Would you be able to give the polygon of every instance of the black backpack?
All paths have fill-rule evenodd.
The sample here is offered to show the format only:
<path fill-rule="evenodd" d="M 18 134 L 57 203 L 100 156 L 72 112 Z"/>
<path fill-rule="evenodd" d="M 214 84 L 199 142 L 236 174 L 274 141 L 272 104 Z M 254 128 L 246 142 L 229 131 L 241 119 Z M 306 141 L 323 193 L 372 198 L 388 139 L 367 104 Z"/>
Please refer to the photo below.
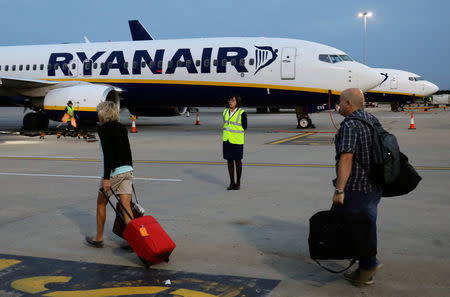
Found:
<path fill-rule="evenodd" d="M 393 183 L 399 177 L 400 171 L 400 152 L 398 143 L 396 137 L 382 128 L 381 124 L 377 121 L 374 123 L 364 118 L 355 116 L 349 116 L 345 120 L 355 119 L 367 124 L 371 127 L 373 132 L 372 143 L 370 168 L 365 168 L 369 173 L 369 177 L 376 183 L 385 186 Z"/>

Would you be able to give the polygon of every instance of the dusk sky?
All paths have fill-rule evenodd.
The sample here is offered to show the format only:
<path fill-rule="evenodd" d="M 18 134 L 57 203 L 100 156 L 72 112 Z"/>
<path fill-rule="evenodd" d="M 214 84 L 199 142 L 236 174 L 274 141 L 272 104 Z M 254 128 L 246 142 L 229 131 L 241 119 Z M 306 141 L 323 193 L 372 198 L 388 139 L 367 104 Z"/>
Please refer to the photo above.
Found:
<path fill-rule="evenodd" d="M 131 39 L 127 20 L 138 19 L 156 39 L 167 39 L 205 37 L 280 37 L 300 39 L 322 43 L 344 51 L 358 61 L 363 62 L 363 20 L 357 17 L 358 12 L 369 10 L 375 14 L 367 22 L 367 66 L 398 69 L 413 72 L 438 85 L 440 89 L 450 89 L 450 1 L 436 0 L 421 1 L 413 0 L 342 1 L 234 0 L 193 0 L 189 1 L 175 0 L 146 1 L 142 0 L 115 1 L 95 0 L 62 1 L 0 0 L 0 45 L 18 45 L 84 42 L 83 37 L 87 36 L 91 42 L 111 41 L 125 41 Z"/>

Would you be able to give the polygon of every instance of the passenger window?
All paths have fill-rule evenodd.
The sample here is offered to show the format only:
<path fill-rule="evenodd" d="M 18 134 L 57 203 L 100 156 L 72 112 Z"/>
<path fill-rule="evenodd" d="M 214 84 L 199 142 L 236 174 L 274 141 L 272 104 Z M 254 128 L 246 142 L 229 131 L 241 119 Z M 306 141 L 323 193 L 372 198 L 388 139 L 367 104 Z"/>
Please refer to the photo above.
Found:
<path fill-rule="evenodd" d="M 320 54 L 319 56 L 319 60 L 324 62 L 331 63 L 331 59 L 330 59 L 329 55 L 325 54 Z"/>
<path fill-rule="evenodd" d="M 182 63 L 183 65 L 182 61 L 178 60 L 176 64 L 177 64 L 177 67 L 182 67 L 183 66 Z"/>
<path fill-rule="evenodd" d="M 227 60 L 226 59 L 222 59 L 222 64 L 221 62 L 222 66 L 226 66 Z"/>
<path fill-rule="evenodd" d="M 12 71 L 15 71 L 16 69 L 16 65 L 13 65 L 12 67 Z"/>
<path fill-rule="evenodd" d="M 218 62 L 217 63 L 217 59 L 214 59 L 213 61 L 213 65 L 216 66 L 217 66 Z"/>
<path fill-rule="evenodd" d="M 103 61 L 100 65 L 101 69 L 105 69 L 105 64 Z"/>
<path fill-rule="evenodd" d="M 138 67 L 138 65 L 136 61 L 134 61 L 133 64 L 133 69 L 137 69 Z"/>
<path fill-rule="evenodd" d="M 109 70 L 110 69 L 112 68 L 112 62 L 109 62 L 107 66 Z"/>
<path fill-rule="evenodd" d="M 23 69 L 23 65 L 19 65 L 19 71 L 22 71 Z"/>
<path fill-rule="evenodd" d="M 201 61 L 200 60 L 196 60 L 195 65 L 196 63 L 197 68 L 198 67 L 201 65 Z"/>
<path fill-rule="evenodd" d="M 65 62 L 63 65 L 63 70 L 68 70 L 68 66 Z"/>
<path fill-rule="evenodd" d="M 97 63 L 94 63 L 93 66 L 94 69 L 97 69 L 98 65 Z"/>
<path fill-rule="evenodd" d="M 160 61 L 158 61 L 157 65 L 160 70 L 162 67 L 162 65 L 163 63 L 161 59 Z"/>
<path fill-rule="evenodd" d="M 144 62 L 145 61 L 141 62 L 141 68 L 145 68 L 146 67 L 146 63 Z"/>
<path fill-rule="evenodd" d="M 252 57 L 249 61 L 249 65 L 254 65 L 254 60 Z"/>
<path fill-rule="evenodd" d="M 124 68 L 128 68 L 128 62 L 124 62 Z"/>
<path fill-rule="evenodd" d="M 9 69 L 9 65 L 5 65 L 5 71 L 8 71 Z"/>
<path fill-rule="evenodd" d="M 74 62 L 71 66 L 72 70 L 75 70 L 76 66 L 76 65 Z"/>
<path fill-rule="evenodd" d="M 342 59 L 337 55 L 330 55 L 330 56 L 332 63 L 337 63 L 342 61 Z"/>
<path fill-rule="evenodd" d="M 243 58 L 242 57 L 239 61 L 239 65 L 241 66 L 245 66 L 245 59 Z"/>
<path fill-rule="evenodd" d="M 60 64 L 56 64 L 55 63 L 54 68 L 56 71 L 58 69 L 58 65 Z"/>
<path fill-rule="evenodd" d="M 44 70 L 44 64 L 40 64 L 40 69 L 41 71 Z"/>
<path fill-rule="evenodd" d="M 33 64 L 33 71 L 36 71 L 37 69 L 37 65 L 35 64 Z"/>
<path fill-rule="evenodd" d="M 2 68 L 0 64 L 0 72 Z"/>
<path fill-rule="evenodd" d="M 90 70 L 90 63 L 89 62 L 85 62 L 84 65 L 85 70 Z M 75 64 L 72 64 L 73 67 Z"/>
<path fill-rule="evenodd" d="M 154 69 L 155 65 L 155 62 L 154 61 L 150 61 L 149 66 L 151 69 Z"/>
<path fill-rule="evenodd" d="M 30 65 L 26 65 L 26 70 L 29 71 L 30 69 Z"/>
<path fill-rule="evenodd" d="M 231 65 L 234 66 L 236 65 L 236 59 L 232 59 L 231 61 Z"/>
<path fill-rule="evenodd" d="M 203 63 L 205 67 L 209 67 L 210 65 L 210 60 L 209 59 L 205 59 L 203 62 Z"/>
<path fill-rule="evenodd" d="M 186 63 L 186 67 L 190 67 L 192 62 L 190 61 L 192 60 L 187 60 Z"/>
<path fill-rule="evenodd" d="M 168 62 L 168 67 L 172 67 L 173 66 L 173 62 L 174 61 L 170 60 Z"/>

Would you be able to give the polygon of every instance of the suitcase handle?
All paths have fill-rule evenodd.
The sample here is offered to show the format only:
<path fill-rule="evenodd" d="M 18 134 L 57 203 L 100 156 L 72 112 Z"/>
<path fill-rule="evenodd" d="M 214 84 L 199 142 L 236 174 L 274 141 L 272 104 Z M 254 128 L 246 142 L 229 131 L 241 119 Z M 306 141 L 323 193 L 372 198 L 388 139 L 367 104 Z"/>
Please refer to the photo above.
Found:
<path fill-rule="evenodd" d="M 104 196 L 105 198 L 114 210 L 118 216 L 119 216 L 123 223 L 125 223 L 125 219 L 122 213 L 117 210 L 106 194 L 102 186 L 99 190 Z M 110 190 L 115 198 L 116 198 L 118 202 L 122 209 L 123 209 L 130 219 L 130 220 L 134 219 L 132 217 L 127 210 L 123 205 L 120 200 L 120 199 L 117 195 L 112 188 Z"/>

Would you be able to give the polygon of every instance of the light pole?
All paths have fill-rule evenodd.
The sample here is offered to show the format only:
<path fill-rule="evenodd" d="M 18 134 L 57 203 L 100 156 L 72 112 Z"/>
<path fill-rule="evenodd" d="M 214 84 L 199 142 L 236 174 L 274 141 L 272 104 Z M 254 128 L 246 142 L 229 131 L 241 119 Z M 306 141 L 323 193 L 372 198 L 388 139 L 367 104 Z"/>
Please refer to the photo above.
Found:
<path fill-rule="evenodd" d="M 373 13 L 368 11 L 364 11 L 366 12 L 359 13 L 358 16 L 358 17 L 363 18 L 364 28 L 364 46 L 363 59 L 363 63 L 366 64 L 366 35 L 367 19 L 368 17 L 372 17 Z"/>

